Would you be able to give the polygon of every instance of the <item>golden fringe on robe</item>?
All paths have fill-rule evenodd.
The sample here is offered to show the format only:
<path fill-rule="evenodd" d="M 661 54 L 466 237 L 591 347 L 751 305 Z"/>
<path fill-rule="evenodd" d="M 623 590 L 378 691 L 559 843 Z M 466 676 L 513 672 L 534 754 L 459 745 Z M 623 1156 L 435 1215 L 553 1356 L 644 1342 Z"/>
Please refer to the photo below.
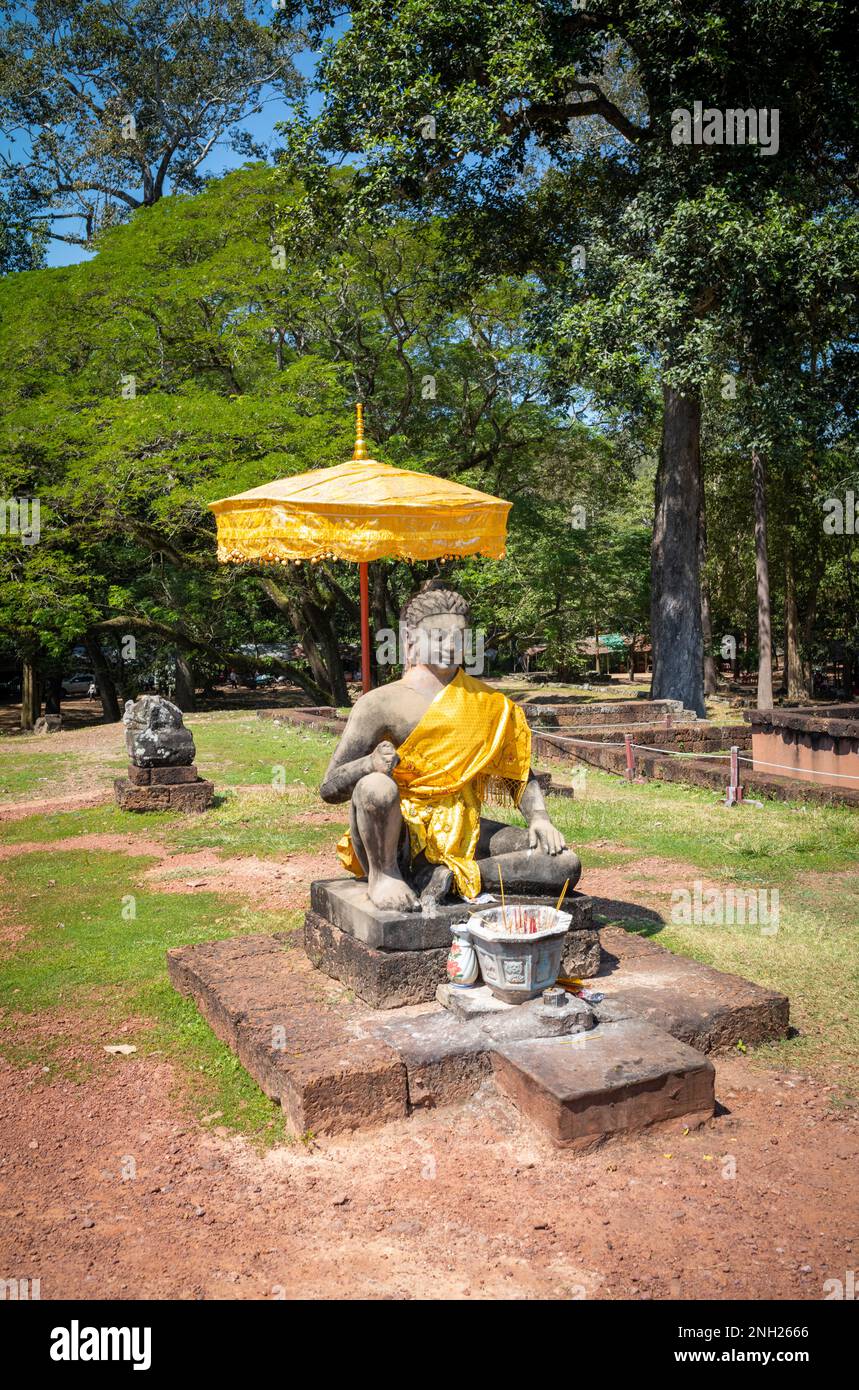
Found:
<path fill-rule="evenodd" d="M 397 751 L 401 760 L 393 775 L 400 789 L 400 809 L 408 827 L 412 860 L 422 851 L 431 864 L 445 863 L 452 871 L 458 893 L 471 899 L 480 892 L 480 874 L 475 861 L 481 807 L 485 800 L 497 802 L 508 798 L 518 805 L 530 772 L 531 734 L 523 710 L 498 691 L 460 671 L 436 697 L 415 728 Z M 364 875 L 347 833 L 336 847 L 344 867 L 357 876 Z"/>

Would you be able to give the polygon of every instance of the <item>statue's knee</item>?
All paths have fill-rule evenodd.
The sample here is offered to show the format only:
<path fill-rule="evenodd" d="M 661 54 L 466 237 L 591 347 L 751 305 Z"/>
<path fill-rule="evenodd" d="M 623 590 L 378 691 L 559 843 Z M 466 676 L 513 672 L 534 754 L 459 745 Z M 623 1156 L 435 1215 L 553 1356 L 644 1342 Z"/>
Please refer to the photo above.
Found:
<path fill-rule="evenodd" d="M 568 848 L 559 857 L 559 868 L 563 871 L 565 878 L 569 878 L 569 887 L 573 888 L 581 876 L 582 870 L 582 865 L 578 854 Z"/>
<path fill-rule="evenodd" d="M 384 773 L 373 772 L 366 775 L 356 784 L 353 794 L 353 799 L 357 807 L 376 813 L 384 812 L 399 804 L 399 790 L 396 783 Z"/>

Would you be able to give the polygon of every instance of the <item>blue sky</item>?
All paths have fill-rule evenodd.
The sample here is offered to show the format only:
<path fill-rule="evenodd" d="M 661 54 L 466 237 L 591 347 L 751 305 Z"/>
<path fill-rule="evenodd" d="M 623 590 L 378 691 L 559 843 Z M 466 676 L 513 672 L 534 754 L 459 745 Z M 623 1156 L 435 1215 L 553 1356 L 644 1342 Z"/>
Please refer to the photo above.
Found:
<path fill-rule="evenodd" d="M 290 104 L 271 90 L 263 94 L 263 107 L 262 112 L 249 116 L 240 127 L 249 132 L 254 139 L 267 146 L 278 143 L 274 126 L 288 118 L 291 110 Z M 92 258 L 94 253 L 77 246 L 52 238 L 46 247 L 46 264 L 51 267 L 75 264 Z M 226 139 L 215 147 L 200 167 L 203 174 L 218 175 L 237 167 L 242 161 L 231 149 Z M 315 51 L 307 49 L 295 56 L 295 66 L 305 78 L 312 78 L 315 71 L 317 56 Z M 6 153 L 14 148 L 14 142 L 4 138 L 2 142 Z M 319 98 L 311 98 L 310 110 L 319 105 Z M 345 28 L 345 20 L 340 20 L 335 31 Z M 22 157 L 26 157 L 22 149 Z"/>
<path fill-rule="evenodd" d="M 242 123 L 241 129 L 248 131 L 254 139 L 266 145 L 277 143 L 275 125 L 287 119 L 291 110 L 290 103 L 270 91 L 263 96 L 264 105 L 261 112 L 250 116 Z M 46 250 L 46 264 L 51 267 L 75 264 L 92 258 L 93 254 L 82 247 L 51 239 Z M 238 166 L 242 160 L 230 148 L 227 139 L 215 146 L 200 168 L 201 174 L 218 175 Z M 305 77 L 313 77 L 316 61 L 316 54 L 309 50 L 297 55 L 296 66 Z M 314 104 L 311 100 L 311 110 Z"/>

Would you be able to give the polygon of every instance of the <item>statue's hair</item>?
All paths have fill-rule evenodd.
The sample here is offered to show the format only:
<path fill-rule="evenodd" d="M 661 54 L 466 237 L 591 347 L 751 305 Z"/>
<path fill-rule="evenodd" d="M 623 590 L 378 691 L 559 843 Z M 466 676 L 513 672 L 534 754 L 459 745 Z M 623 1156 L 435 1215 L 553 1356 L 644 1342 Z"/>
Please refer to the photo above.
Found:
<path fill-rule="evenodd" d="M 469 623 L 471 616 L 469 605 L 464 597 L 452 589 L 446 588 L 441 580 L 430 580 L 407 602 L 402 611 L 401 619 L 407 628 L 412 628 L 429 618 L 437 615 L 456 614 L 464 616 Z"/>

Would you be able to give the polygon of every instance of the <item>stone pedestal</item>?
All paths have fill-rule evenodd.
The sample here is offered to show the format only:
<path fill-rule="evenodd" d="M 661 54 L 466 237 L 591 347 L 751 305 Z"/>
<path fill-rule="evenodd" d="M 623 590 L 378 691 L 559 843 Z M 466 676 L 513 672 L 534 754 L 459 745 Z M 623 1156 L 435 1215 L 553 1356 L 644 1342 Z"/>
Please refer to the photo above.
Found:
<path fill-rule="evenodd" d="M 311 884 L 311 910 L 305 919 L 305 949 L 313 965 L 352 989 L 359 999 L 374 1008 L 383 1009 L 432 1001 L 446 976 L 446 961 L 451 942 L 451 926 L 467 921 L 472 908 L 464 902 L 439 905 L 432 914 L 380 911 L 370 901 L 365 882 L 350 878 L 317 881 Z M 564 908 L 573 918 L 565 940 L 562 967 L 563 975 L 590 979 L 600 967 L 599 935 L 593 924 L 592 900 L 584 894 L 572 893 L 565 898 Z M 510 895 L 508 902 L 551 902 L 547 899 Z"/>
<path fill-rule="evenodd" d="M 214 797 L 214 784 L 210 781 L 200 778 L 195 764 L 184 766 L 139 767 L 129 763 L 126 778 L 115 778 L 114 787 L 117 804 L 124 810 L 141 812 L 171 810 L 193 813 L 202 812 L 212 805 Z"/>
<path fill-rule="evenodd" d="M 281 1103 L 293 1133 L 334 1134 L 402 1119 L 417 1109 L 459 1102 L 487 1084 L 496 1086 L 557 1145 L 580 1147 L 662 1123 L 696 1124 L 714 1112 L 713 1068 L 704 1054 L 733 1048 L 739 1039 L 759 1042 L 786 1035 L 789 1004 L 784 996 L 673 954 L 620 928 L 606 928 L 599 1002 L 561 996 L 509 1006 L 482 987 L 460 991 L 444 983 L 436 988 L 437 1003 L 395 1010 L 394 1004 L 411 990 L 423 993 L 433 975 L 433 956 L 446 956 L 445 947 L 385 951 L 359 941 L 312 912 L 305 930 L 313 950 L 330 949 L 327 972 L 343 980 L 349 961 L 358 961 L 385 1000 L 385 1011 L 368 1008 L 348 992 L 331 987 L 286 934 L 205 942 L 168 951 L 169 976 L 176 989 L 194 1000 L 218 1037 L 228 1045 L 265 1093 Z"/>

